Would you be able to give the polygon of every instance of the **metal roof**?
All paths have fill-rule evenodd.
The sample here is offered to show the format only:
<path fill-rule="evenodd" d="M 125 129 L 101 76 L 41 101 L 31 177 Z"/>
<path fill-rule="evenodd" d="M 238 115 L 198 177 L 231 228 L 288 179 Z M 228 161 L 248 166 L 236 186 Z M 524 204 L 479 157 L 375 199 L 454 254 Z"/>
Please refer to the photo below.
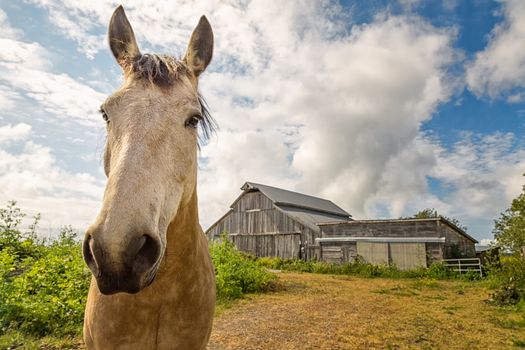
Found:
<path fill-rule="evenodd" d="M 369 242 L 392 243 L 445 243 L 446 239 L 445 237 L 373 237 L 345 236 L 340 237 L 330 237 L 316 238 L 315 241 L 320 243 L 329 242 Z"/>
<path fill-rule="evenodd" d="M 321 222 L 341 222 L 342 219 L 348 221 L 352 220 L 349 215 L 345 214 L 345 215 L 334 214 L 323 212 L 318 211 L 305 208 L 301 208 L 292 206 L 281 205 L 275 204 L 276 208 L 297 221 L 316 232 L 320 232 L 320 228 L 317 224 Z"/>
<path fill-rule="evenodd" d="M 474 243 L 478 243 L 478 241 L 467 233 L 463 229 L 459 227 L 442 216 L 430 218 L 419 218 L 397 219 L 380 219 L 362 220 L 358 220 L 335 222 L 318 223 L 319 226 L 325 226 L 341 224 L 348 224 L 346 223 L 357 225 L 363 223 L 367 223 L 371 224 L 378 223 L 391 223 L 417 221 L 440 221 L 446 224 L 455 230 L 468 239 L 474 242 Z"/>
<path fill-rule="evenodd" d="M 489 245 L 480 245 L 476 244 L 475 247 L 476 252 L 482 252 L 489 251 L 494 249 L 498 249 L 500 248 L 499 246 Z"/>
<path fill-rule="evenodd" d="M 332 202 L 328 200 L 278 188 L 251 182 L 247 182 L 240 188 L 246 192 L 258 190 L 268 197 L 275 205 L 280 206 L 293 207 L 307 209 L 350 218 L 350 214 Z M 321 220 L 316 222 L 323 222 Z"/>

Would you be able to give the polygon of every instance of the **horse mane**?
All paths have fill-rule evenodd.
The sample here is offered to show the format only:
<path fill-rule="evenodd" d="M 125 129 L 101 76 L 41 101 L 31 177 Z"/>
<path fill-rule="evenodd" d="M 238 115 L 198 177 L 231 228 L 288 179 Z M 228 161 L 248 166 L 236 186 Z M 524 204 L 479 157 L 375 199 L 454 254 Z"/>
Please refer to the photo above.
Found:
<path fill-rule="evenodd" d="M 182 76 L 191 74 L 184 61 L 180 60 L 168 55 L 148 54 L 143 54 L 132 62 L 131 68 L 135 76 L 157 86 L 166 88 L 174 85 L 174 83 L 180 80 Z M 217 129 L 217 123 L 211 115 L 209 111 L 208 105 L 199 91 L 198 99 L 201 109 L 202 119 L 200 123 L 199 143 L 206 142 Z"/>

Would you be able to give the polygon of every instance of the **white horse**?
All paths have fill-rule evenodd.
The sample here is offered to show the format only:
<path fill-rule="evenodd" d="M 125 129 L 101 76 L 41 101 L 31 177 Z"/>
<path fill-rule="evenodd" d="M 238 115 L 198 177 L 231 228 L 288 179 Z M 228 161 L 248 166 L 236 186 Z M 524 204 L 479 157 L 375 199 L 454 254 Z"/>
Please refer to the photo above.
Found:
<path fill-rule="evenodd" d="M 205 349 L 211 332 L 215 301 L 215 278 L 206 238 L 199 224 L 196 187 L 198 140 L 197 130 L 199 122 L 206 128 L 211 121 L 197 89 L 199 77 L 211 60 L 213 49 L 213 34 L 210 24 L 203 15 L 191 37 L 187 52 L 181 61 L 165 55 L 140 54 L 133 31 L 121 5 L 115 11 L 109 24 L 109 40 L 111 51 L 124 72 L 124 84 L 103 103 L 101 111 L 107 124 L 107 141 L 103 166 L 108 179 L 100 212 L 86 233 L 83 245 L 84 258 L 93 275 L 87 302 L 84 326 L 84 339 L 88 349 L 184 349 Z"/>

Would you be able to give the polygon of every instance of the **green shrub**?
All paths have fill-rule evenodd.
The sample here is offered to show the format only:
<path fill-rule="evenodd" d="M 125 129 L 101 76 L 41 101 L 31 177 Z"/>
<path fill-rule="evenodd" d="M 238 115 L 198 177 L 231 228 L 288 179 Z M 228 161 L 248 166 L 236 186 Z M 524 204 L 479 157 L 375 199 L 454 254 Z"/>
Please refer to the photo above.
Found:
<path fill-rule="evenodd" d="M 424 278 L 439 279 L 460 278 L 470 280 L 475 280 L 480 278 L 479 273 L 472 273 L 461 275 L 453 271 L 440 263 L 434 263 L 428 268 L 420 268 L 409 270 L 400 270 L 396 267 L 392 265 L 377 265 L 368 263 L 359 257 L 352 262 L 340 264 L 333 264 L 324 262 L 312 261 L 306 261 L 295 259 L 285 259 L 264 257 L 257 260 L 259 265 L 267 268 L 298 272 L 315 273 L 325 274 L 354 275 L 369 278 L 381 277 L 384 278 Z"/>
<path fill-rule="evenodd" d="M 525 301 L 525 257 L 517 256 L 503 258 L 500 266 L 496 268 L 492 268 L 489 273 L 489 285 L 496 290 L 491 295 L 491 301 L 499 305 L 517 304 L 521 300 Z"/>
<path fill-rule="evenodd" d="M 455 277 L 459 274 L 456 273 L 444 264 L 440 263 L 434 263 L 427 269 L 425 275 L 432 278 L 439 279 L 446 279 L 454 277 Z"/>
<path fill-rule="evenodd" d="M 239 298 L 245 293 L 250 293 L 264 291 L 270 288 L 271 282 L 275 280 L 275 276 L 267 271 L 265 268 L 260 265 L 251 257 L 243 253 L 238 251 L 233 243 L 223 237 L 222 241 L 217 243 L 210 244 L 210 251 L 215 268 L 216 278 L 217 297 L 221 300 L 229 300 Z"/>
<path fill-rule="evenodd" d="M 0 278 L 2 279 L 0 287 L 0 321 L 1 333 L 10 328 L 14 328 L 27 333 L 38 335 L 53 334 L 58 335 L 79 333 L 81 328 L 90 275 L 82 260 L 80 244 L 73 239 L 74 232 L 66 228 L 61 233 L 59 238 L 48 245 L 32 243 L 35 247 L 30 249 L 38 254 L 24 255 L 20 254 L 12 247 L 4 247 L 0 253 Z M 24 254 L 29 250 L 25 249 Z"/>
<path fill-rule="evenodd" d="M 22 232 L 18 227 L 25 215 L 16 206 L 16 202 L 10 201 L 5 209 L 0 209 L 0 336 L 6 332 L 36 336 L 52 335 L 57 336 L 68 335 L 77 335 L 81 332 L 85 305 L 91 274 L 83 262 L 80 245 L 73 230 L 69 227 L 63 228 L 57 239 L 46 241 L 37 239 L 36 228 L 39 218 L 38 214 L 27 232 Z M 210 245 L 210 251 L 216 268 L 217 294 L 219 300 L 229 300 L 241 297 L 243 293 L 247 293 L 263 291 L 271 287 L 275 277 L 256 262 L 255 258 L 237 251 L 232 243 L 224 239 L 223 242 Z M 278 260 L 272 263 L 280 264 Z"/>
<path fill-rule="evenodd" d="M 276 257 L 262 257 L 257 260 L 258 264 L 263 267 L 276 270 L 281 269 L 283 262 L 282 258 Z"/>

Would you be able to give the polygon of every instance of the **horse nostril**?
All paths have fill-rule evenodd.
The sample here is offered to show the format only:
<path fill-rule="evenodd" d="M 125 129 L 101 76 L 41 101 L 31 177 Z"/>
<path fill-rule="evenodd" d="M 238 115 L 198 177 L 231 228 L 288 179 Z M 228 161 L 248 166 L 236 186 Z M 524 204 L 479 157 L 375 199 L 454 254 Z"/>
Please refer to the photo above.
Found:
<path fill-rule="evenodd" d="M 142 272 L 147 270 L 151 268 L 157 261 L 160 253 L 160 246 L 159 242 L 155 239 L 148 235 L 143 235 L 138 242 L 137 246 L 138 248 L 133 264 L 134 266 L 134 270 Z"/>
<path fill-rule="evenodd" d="M 94 256 L 93 251 L 93 243 L 94 243 L 91 235 L 88 235 L 84 240 L 82 247 L 83 255 L 84 260 L 92 272 L 96 275 L 98 271 L 98 265 Z"/>

